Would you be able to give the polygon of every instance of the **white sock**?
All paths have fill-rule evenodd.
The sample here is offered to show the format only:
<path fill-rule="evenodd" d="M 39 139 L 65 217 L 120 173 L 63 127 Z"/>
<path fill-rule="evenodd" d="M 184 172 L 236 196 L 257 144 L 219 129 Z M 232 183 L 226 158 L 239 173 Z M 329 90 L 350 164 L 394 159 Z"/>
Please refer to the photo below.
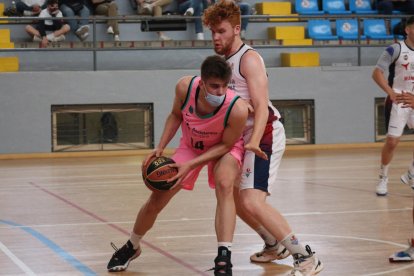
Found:
<path fill-rule="evenodd" d="M 306 250 L 304 246 L 300 244 L 299 240 L 296 237 L 293 233 L 291 233 L 285 237 L 281 242 L 281 244 L 285 246 L 286 248 L 292 255 L 293 256 L 296 254 L 300 254 L 303 256 L 308 256 L 309 254 Z"/>
<path fill-rule="evenodd" d="M 389 165 L 385 165 L 381 164 L 380 171 L 379 175 L 383 177 L 387 177 L 388 175 L 388 170 L 390 165 L 388 164 Z"/>
<path fill-rule="evenodd" d="M 255 229 L 255 230 L 260 236 L 267 245 L 275 245 L 277 244 L 277 240 L 262 226 L 258 227 L 260 228 Z"/>
<path fill-rule="evenodd" d="M 409 170 L 408 170 L 411 175 L 414 175 L 414 157 L 410 165 Z"/>
<path fill-rule="evenodd" d="M 218 247 L 224 246 L 225 247 L 230 251 L 231 251 L 232 243 L 233 242 L 218 242 Z"/>
<path fill-rule="evenodd" d="M 134 232 L 131 232 L 130 236 L 130 240 L 133 245 L 133 248 L 136 249 L 140 246 L 140 240 L 141 240 L 143 236 L 135 234 Z"/>

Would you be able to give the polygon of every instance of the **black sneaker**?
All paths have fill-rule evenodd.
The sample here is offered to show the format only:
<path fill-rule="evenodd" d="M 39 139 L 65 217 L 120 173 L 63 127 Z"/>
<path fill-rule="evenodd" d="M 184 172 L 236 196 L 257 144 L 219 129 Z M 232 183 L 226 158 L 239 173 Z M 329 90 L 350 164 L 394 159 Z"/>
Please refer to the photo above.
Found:
<path fill-rule="evenodd" d="M 108 271 L 111 272 L 117 272 L 126 270 L 130 262 L 141 254 L 141 251 L 140 247 L 134 251 L 133 246 L 129 239 L 125 245 L 123 245 L 119 250 L 112 242 L 111 245 L 115 250 L 115 252 L 111 258 L 107 266 Z"/>
<path fill-rule="evenodd" d="M 218 256 L 215 258 L 214 263 L 215 261 L 214 274 L 216 276 L 232 276 L 232 275 L 231 252 L 226 247 L 222 246 L 221 245 L 218 249 Z"/>

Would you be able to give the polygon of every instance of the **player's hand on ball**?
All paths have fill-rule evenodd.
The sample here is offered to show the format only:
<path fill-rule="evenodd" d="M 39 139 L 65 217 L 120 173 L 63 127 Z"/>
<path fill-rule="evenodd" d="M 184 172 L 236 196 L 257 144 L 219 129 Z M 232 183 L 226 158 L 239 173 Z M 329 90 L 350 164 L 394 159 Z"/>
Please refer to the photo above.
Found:
<path fill-rule="evenodd" d="M 192 169 L 192 168 L 189 162 L 185 162 L 187 163 L 176 164 L 178 163 L 168 165 L 171 167 L 174 167 L 178 169 L 178 173 L 173 177 L 167 180 L 168 182 L 172 182 L 176 180 L 177 180 L 176 184 L 170 188 L 170 190 L 174 189 L 178 186 L 181 186 L 182 182 L 188 174 Z"/>

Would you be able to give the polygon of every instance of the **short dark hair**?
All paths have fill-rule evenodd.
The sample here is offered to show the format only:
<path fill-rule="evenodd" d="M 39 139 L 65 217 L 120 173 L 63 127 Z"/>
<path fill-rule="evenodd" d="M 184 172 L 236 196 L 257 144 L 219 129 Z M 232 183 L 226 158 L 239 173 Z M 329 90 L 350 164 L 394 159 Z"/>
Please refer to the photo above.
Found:
<path fill-rule="evenodd" d="M 203 62 L 201 66 L 201 78 L 205 81 L 211 78 L 217 78 L 223 80 L 224 80 L 228 83 L 230 81 L 232 73 L 230 66 L 224 58 L 220 56 L 216 55 L 211 55 L 213 56 L 208 56 Z"/>
<path fill-rule="evenodd" d="M 407 18 L 406 22 L 406 26 L 413 24 L 414 24 L 414 16 L 411 16 Z"/>
<path fill-rule="evenodd" d="M 57 4 L 58 4 L 58 0 L 47 0 L 47 6 L 51 6 Z"/>

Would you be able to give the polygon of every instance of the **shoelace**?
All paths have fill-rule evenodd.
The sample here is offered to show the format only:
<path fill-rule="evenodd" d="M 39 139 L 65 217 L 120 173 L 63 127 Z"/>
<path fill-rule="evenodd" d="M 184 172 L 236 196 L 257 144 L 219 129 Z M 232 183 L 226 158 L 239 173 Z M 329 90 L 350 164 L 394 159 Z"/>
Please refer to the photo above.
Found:
<path fill-rule="evenodd" d="M 113 248 L 115 250 L 115 254 L 118 250 L 119 252 L 119 250 L 113 242 L 110 243 Z"/>

